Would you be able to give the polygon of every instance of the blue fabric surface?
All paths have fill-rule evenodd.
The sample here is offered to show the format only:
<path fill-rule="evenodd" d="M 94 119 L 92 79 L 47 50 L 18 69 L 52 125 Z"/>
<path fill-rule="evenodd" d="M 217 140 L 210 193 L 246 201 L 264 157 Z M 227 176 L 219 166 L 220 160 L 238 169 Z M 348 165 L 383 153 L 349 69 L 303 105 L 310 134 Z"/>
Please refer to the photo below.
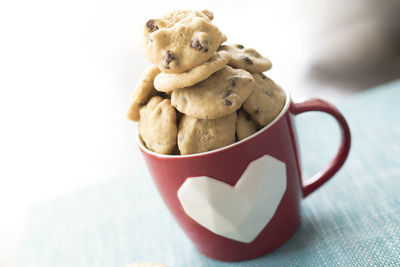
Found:
<path fill-rule="evenodd" d="M 19 259 L 20 266 L 60 267 L 123 266 L 128 263 L 148 261 L 172 266 L 400 266 L 400 121 L 399 116 L 400 80 L 363 93 L 338 105 L 350 124 L 353 140 L 350 155 L 345 165 L 333 179 L 302 202 L 302 223 L 295 235 L 282 247 L 264 257 L 240 263 L 225 263 L 212 260 L 200 255 L 170 215 L 157 192 L 143 163 L 143 168 L 128 177 L 122 177 L 37 206 L 31 210 Z M 301 115 L 297 121 L 297 126 L 303 158 L 304 177 L 308 177 L 327 163 L 337 150 L 339 131 L 333 120 L 324 115 L 315 115 Z"/>

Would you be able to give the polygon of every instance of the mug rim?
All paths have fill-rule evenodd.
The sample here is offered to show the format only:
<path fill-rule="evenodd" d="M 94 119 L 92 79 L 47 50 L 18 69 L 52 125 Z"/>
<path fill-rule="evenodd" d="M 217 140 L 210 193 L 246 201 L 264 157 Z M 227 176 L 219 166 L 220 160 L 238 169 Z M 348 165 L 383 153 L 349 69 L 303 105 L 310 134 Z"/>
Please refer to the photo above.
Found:
<path fill-rule="evenodd" d="M 193 158 L 200 157 L 220 152 L 242 144 L 246 142 L 251 139 L 252 139 L 261 134 L 267 130 L 279 121 L 288 110 L 291 102 L 291 98 L 290 94 L 288 90 L 284 89 L 278 85 L 285 93 L 286 97 L 284 106 L 279 114 L 267 125 L 253 134 L 241 140 L 220 148 L 209 151 L 191 154 L 185 155 L 170 155 L 157 153 L 152 151 L 145 147 L 141 138 L 138 129 L 136 135 L 136 142 L 139 147 L 142 151 L 155 157 L 168 159 L 172 159 Z"/>

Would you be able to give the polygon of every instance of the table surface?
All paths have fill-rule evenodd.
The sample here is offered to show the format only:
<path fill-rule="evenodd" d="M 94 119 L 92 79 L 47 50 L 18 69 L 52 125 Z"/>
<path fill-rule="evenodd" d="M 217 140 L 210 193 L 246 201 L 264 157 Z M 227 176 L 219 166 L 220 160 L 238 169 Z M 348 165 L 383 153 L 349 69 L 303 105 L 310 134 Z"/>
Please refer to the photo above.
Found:
<path fill-rule="evenodd" d="M 333 179 L 302 202 L 302 222 L 294 236 L 278 250 L 255 260 L 232 264 L 215 261 L 201 255 L 184 234 L 169 213 L 161 199 L 142 161 L 138 163 L 141 167 L 131 173 L 37 206 L 31 209 L 19 257 L 20 266 L 60 267 L 65 266 L 121 266 L 133 262 L 149 261 L 174 266 L 373 266 L 400 266 L 400 124 L 399 115 L 400 81 L 396 81 L 358 95 L 338 105 L 348 121 L 352 132 L 352 148 L 346 164 Z M 311 113 L 298 116 L 296 120 L 303 159 L 304 177 L 308 177 L 325 165 L 334 154 L 339 142 L 339 130 L 333 119 L 321 113 Z"/>

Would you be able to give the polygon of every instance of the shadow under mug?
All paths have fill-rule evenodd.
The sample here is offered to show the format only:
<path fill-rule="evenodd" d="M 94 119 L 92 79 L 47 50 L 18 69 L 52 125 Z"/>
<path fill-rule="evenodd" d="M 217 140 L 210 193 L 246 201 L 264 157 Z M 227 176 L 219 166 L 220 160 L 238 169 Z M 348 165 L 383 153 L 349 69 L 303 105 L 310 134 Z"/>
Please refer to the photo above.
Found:
<path fill-rule="evenodd" d="M 152 152 L 145 147 L 138 136 L 137 142 L 154 181 L 165 203 L 183 230 L 201 253 L 211 258 L 224 261 L 242 261 L 262 256 L 282 245 L 294 234 L 300 222 L 300 201 L 329 180 L 341 167 L 348 156 L 351 140 L 349 127 L 344 117 L 334 106 L 320 99 L 311 99 L 301 102 L 293 102 L 289 94 L 286 90 L 286 100 L 283 110 L 269 125 L 243 140 L 219 149 L 202 153 L 187 155 L 164 155 Z M 336 155 L 326 168 L 307 180 L 302 180 L 300 162 L 293 116 L 308 111 L 320 111 L 332 115 L 339 124 L 341 131 L 341 144 Z"/>

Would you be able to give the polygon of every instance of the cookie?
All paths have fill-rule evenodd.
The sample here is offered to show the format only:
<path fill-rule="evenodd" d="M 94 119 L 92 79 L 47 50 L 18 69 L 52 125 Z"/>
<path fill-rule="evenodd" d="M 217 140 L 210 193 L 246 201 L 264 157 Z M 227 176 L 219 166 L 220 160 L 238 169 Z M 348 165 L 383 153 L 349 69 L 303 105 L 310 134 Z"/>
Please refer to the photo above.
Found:
<path fill-rule="evenodd" d="M 187 116 L 188 115 L 183 116 L 179 125 L 178 136 L 178 146 L 182 155 L 191 154 L 209 151 L 229 145 L 235 142 L 235 128 L 237 116 L 236 112 L 231 113 L 220 118 L 209 120 L 198 119 Z"/>
<path fill-rule="evenodd" d="M 285 103 L 286 95 L 284 91 L 277 85 L 273 81 L 263 74 L 252 74 L 256 82 L 256 86 L 251 94 L 243 104 L 243 108 L 249 113 L 255 122 L 262 126 L 265 126 L 273 120 L 281 111 Z"/>
<path fill-rule="evenodd" d="M 242 109 L 240 109 L 238 113 L 238 117 L 236 123 L 236 135 L 239 141 L 253 134 L 258 131 L 258 127 L 251 117 L 247 112 Z"/>
<path fill-rule="evenodd" d="M 230 53 L 232 57 L 228 64 L 233 67 L 243 69 L 248 71 L 252 73 L 261 73 L 268 70 L 272 68 L 272 63 L 266 58 L 262 56 L 255 50 L 251 48 L 246 48 L 242 45 L 238 44 L 232 45 L 222 45 L 217 51 L 226 51 Z"/>
<path fill-rule="evenodd" d="M 146 57 L 164 73 L 182 73 L 206 61 L 214 55 L 219 46 L 226 38 L 217 27 L 211 24 L 214 15 L 208 10 L 198 11 L 181 10 L 170 13 L 158 19 L 152 19 L 146 22 L 144 29 L 143 49 Z"/>
<path fill-rule="evenodd" d="M 159 96 L 155 96 L 150 99 L 146 106 L 145 106 L 140 109 L 140 120 L 138 128 L 141 137 L 146 147 L 155 152 L 163 154 L 170 154 L 174 149 L 176 145 L 177 134 L 176 115 L 176 111 L 171 105 L 169 99 L 163 99 Z"/>
<path fill-rule="evenodd" d="M 194 118 L 203 119 L 215 119 L 236 111 L 248 97 L 252 91 L 255 85 L 254 79 L 249 72 L 239 69 L 234 69 L 229 66 L 225 66 L 224 68 L 214 73 L 207 79 L 190 87 L 173 90 L 171 98 L 172 105 L 176 107 L 178 111 Z"/>
<path fill-rule="evenodd" d="M 221 51 L 214 54 L 210 59 L 203 63 L 185 72 L 177 74 L 173 74 L 159 73 L 155 78 L 154 82 L 154 86 L 158 91 L 167 92 L 177 89 L 191 86 L 204 80 L 210 76 L 213 73 L 221 69 L 227 64 L 231 57 L 229 53 L 225 51 Z"/>
<path fill-rule="evenodd" d="M 139 121 L 140 116 L 139 111 L 142 106 L 146 104 L 150 97 L 155 95 L 158 92 L 154 89 L 153 82 L 156 75 L 160 73 L 159 69 L 153 65 L 149 65 L 146 69 L 141 79 L 137 84 L 132 94 L 131 98 L 131 102 L 127 112 L 127 117 L 134 121 Z"/>

